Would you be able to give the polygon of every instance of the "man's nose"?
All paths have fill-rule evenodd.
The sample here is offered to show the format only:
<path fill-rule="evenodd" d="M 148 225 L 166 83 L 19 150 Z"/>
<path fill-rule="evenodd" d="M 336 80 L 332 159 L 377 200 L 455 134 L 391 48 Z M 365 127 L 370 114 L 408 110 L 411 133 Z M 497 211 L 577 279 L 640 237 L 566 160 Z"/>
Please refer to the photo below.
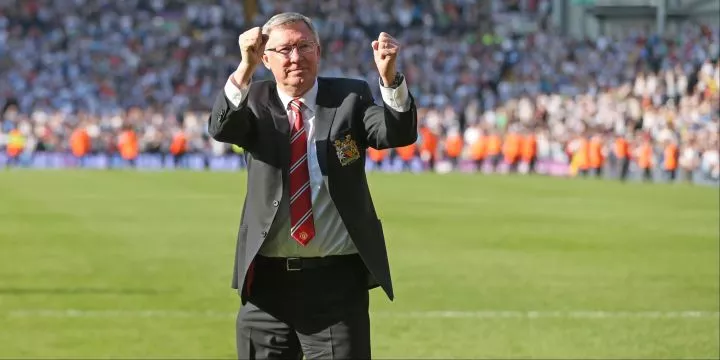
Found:
<path fill-rule="evenodd" d="M 288 59 L 293 62 L 296 62 L 300 60 L 301 55 L 298 47 L 293 47 L 291 50 L 290 54 L 288 55 Z"/>

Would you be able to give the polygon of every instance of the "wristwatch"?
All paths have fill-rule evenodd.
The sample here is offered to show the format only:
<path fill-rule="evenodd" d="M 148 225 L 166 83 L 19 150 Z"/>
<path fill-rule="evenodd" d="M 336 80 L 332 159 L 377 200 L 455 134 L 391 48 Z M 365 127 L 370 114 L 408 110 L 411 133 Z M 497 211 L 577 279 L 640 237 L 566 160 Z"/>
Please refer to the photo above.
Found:
<path fill-rule="evenodd" d="M 397 71 L 393 82 L 388 86 L 386 85 L 385 87 L 391 88 L 395 89 L 400 86 L 400 85 L 403 81 L 404 77 L 402 73 L 398 72 Z"/>

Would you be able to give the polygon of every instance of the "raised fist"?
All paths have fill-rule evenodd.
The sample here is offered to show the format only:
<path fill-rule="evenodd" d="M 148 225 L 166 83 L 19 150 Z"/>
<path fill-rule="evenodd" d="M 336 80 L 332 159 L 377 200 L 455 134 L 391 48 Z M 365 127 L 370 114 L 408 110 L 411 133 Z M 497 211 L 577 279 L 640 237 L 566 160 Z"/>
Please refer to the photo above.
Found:
<path fill-rule="evenodd" d="M 238 43 L 240 48 L 242 58 L 241 61 L 246 64 L 248 68 L 253 69 L 262 61 L 262 55 L 269 35 L 262 34 L 262 31 L 260 27 L 254 27 L 241 34 L 238 39 Z"/>
<path fill-rule="evenodd" d="M 373 50 L 375 62 L 381 77 L 386 86 L 393 82 L 396 72 L 396 61 L 400 46 L 396 39 L 384 32 L 381 32 L 377 40 L 373 41 L 371 44 Z"/>

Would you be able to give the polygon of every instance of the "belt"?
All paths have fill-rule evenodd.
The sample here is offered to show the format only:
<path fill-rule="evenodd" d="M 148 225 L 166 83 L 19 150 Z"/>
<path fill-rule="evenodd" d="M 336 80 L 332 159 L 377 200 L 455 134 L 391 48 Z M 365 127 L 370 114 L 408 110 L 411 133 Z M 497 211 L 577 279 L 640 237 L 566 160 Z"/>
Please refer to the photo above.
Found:
<path fill-rule="evenodd" d="M 291 271 L 300 271 L 304 269 L 310 269 L 319 268 L 343 264 L 352 264 L 353 262 L 361 260 L 358 254 L 353 254 L 349 255 L 338 255 L 322 257 L 267 257 L 259 255 L 254 259 L 257 266 L 270 267 L 278 270 Z"/>

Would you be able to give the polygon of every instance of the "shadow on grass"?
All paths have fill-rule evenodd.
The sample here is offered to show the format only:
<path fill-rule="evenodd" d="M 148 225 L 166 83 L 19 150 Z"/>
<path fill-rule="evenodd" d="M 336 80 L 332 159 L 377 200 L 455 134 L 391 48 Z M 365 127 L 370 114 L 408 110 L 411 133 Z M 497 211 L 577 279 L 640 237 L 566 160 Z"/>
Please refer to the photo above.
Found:
<path fill-rule="evenodd" d="M 84 287 L 62 288 L 36 288 L 26 287 L 22 288 L 16 287 L 12 287 L 4 288 L 0 287 L 0 295 L 86 295 L 90 294 L 105 295 L 156 295 L 169 292 L 168 290 L 121 288 L 100 288 Z"/>

